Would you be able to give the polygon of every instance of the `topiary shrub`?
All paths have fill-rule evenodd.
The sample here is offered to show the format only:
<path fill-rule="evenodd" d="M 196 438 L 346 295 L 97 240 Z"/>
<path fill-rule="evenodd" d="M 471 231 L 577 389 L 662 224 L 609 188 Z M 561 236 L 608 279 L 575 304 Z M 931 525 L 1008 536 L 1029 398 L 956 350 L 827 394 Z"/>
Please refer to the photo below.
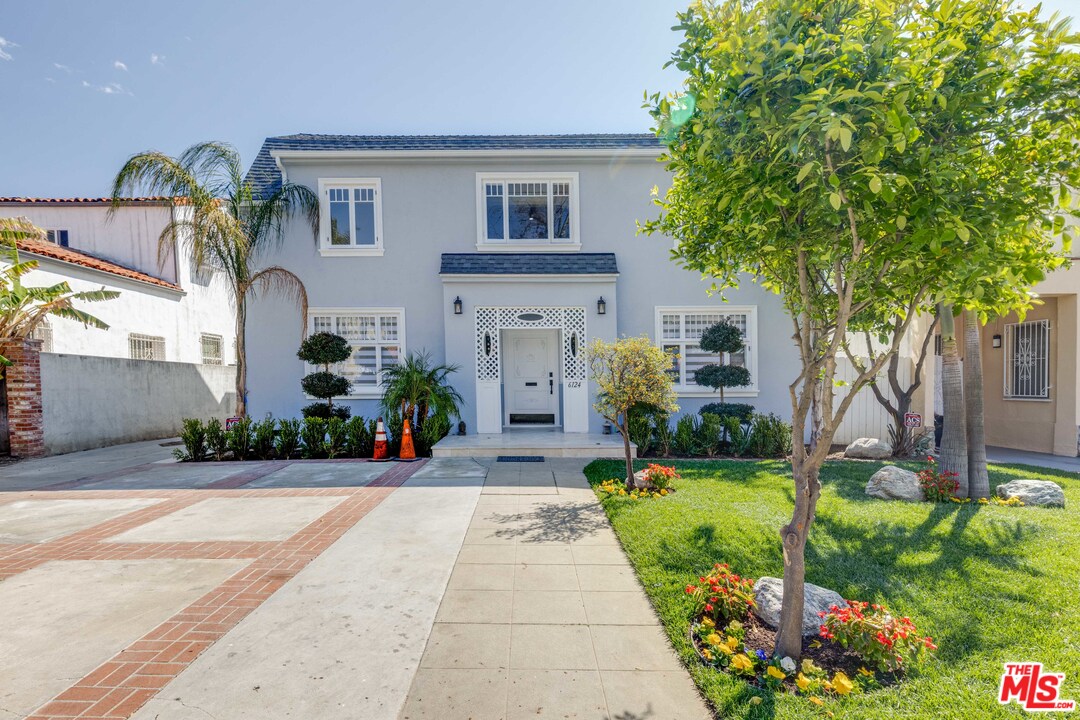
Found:
<path fill-rule="evenodd" d="M 311 417 L 328 420 L 332 418 L 339 418 L 346 421 L 351 415 L 351 410 L 346 406 L 331 406 L 321 403 L 313 403 L 303 407 L 300 412 L 304 418 Z"/>
<path fill-rule="evenodd" d="M 343 337 L 329 332 L 320 332 L 311 335 L 304 339 L 296 356 L 310 365 L 320 366 L 322 370 L 310 373 L 302 378 L 301 385 L 304 392 L 309 396 L 326 400 L 324 413 L 315 409 L 320 403 L 309 405 L 302 410 L 304 417 L 343 417 L 333 411 L 333 397 L 347 395 L 351 388 L 351 382 L 345 377 L 331 372 L 330 366 L 345 361 L 352 356 L 352 348 Z M 347 408 L 343 419 L 348 417 Z"/>
<path fill-rule="evenodd" d="M 749 370 L 741 366 L 721 363 L 705 365 L 695 371 L 694 376 L 695 383 L 703 387 L 719 390 L 722 404 L 724 401 L 724 387 L 744 387 L 751 383 Z M 699 343 L 700 348 L 708 353 L 727 354 L 740 352 L 744 347 L 742 332 L 726 318 L 704 330 Z"/>
<path fill-rule="evenodd" d="M 724 418 L 733 417 L 744 423 L 749 423 L 754 415 L 754 406 L 749 404 L 739 403 L 714 402 L 702 406 L 698 413 L 703 417 L 707 415 L 716 415 Z"/>

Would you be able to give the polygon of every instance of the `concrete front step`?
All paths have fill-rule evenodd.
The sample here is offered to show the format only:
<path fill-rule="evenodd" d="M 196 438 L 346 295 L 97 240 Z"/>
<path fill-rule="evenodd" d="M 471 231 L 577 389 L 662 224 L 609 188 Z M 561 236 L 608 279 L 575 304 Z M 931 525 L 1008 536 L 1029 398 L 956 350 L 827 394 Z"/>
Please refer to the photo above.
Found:
<path fill-rule="evenodd" d="M 477 434 L 462 436 L 450 435 L 438 442 L 432 449 L 433 457 L 472 457 L 527 456 L 593 458 L 622 458 L 624 453 L 622 438 L 618 435 L 611 435 L 576 433 L 565 433 L 547 430 L 522 430 L 496 434 Z M 636 451 L 636 446 L 631 444 L 632 452 Z"/>

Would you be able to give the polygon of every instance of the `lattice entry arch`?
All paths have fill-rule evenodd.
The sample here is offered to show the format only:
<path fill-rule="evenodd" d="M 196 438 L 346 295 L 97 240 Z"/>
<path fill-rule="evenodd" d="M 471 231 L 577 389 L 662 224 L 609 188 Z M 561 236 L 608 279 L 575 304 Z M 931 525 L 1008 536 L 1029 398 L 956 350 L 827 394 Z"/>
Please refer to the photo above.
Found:
<path fill-rule="evenodd" d="M 585 307 L 476 307 L 475 312 L 476 356 L 477 381 L 500 381 L 500 331 L 508 329 L 558 329 L 562 331 L 562 375 L 564 380 L 582 381 L 586 379 L 585 345 L 586 341 Z"/>

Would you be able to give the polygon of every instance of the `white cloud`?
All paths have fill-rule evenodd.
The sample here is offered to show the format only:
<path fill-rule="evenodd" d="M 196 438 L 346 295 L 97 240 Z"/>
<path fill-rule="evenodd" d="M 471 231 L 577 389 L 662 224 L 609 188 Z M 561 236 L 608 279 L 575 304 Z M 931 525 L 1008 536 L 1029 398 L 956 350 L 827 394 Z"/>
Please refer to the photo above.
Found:
<path fill-rule="evenodd" d="M 133 96 L 133 93 L 118 83 L 110 83 L 103 85 L 95 85 L 85 80 L 81 83 L 84 88 L 89 88 L 107 95 L 126 95 Z"/>
<path fill-rule="evenodd" d="M 55 83 L 56 81 L 54 78 L 50 77 L 46 77 L 45 80 L 50 83 Z"/>
<path fill-rule="evenodd" d="M 7 60 L 9 61 L 13 59 L 12 55 L 6 49 L 19 47 L 19 45 L 1 36 L 0 37 L 0 60 Z"/>
<path fill-rule="evenodd" d="M 65 65 L 58 63 L 53 63 L 54 68 L 70 74 L 73 70 L 71 68 Z"/>
<path fill-rule="evenodd" d="M 152 65 L 163 65 L 165 60 L 165 56 L 154 53 L 150 55 L 150 60 Z"/>
<path fill-rule="evenodd" d="M 115 60 L 112 66 L 116 69 L 124 71 L 128 71 L 128 68 L 126 64 L 119 60 Z"/>

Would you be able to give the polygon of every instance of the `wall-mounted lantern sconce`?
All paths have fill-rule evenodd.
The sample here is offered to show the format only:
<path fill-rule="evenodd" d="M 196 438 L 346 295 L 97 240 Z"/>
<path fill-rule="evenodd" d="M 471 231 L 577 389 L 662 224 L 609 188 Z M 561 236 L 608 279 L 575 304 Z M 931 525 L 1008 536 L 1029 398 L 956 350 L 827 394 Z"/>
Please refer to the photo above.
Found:
<path fill-rule="evenodd" d="M 602 296 L 601 296 L 597 302 L 597 311 L 599 315 L 606 315 L 606 302 Z"/>
<path fill-rule="evenodd" d="M 1002 337 L 999 333 L 992 336 L 992 348 L 1002 348 Z"/>
<path fill-rule="evenodd" d="M 603 435 L 611 435 L 613 428 L 610 422 L 605 422 L 603 426 Z"/>
<path fill-rule="evenodd" d="M 454 299 L 453 304 L 454 314 L 459 315 L 463 314 L 463 303 L 459 295 Z"/>
<path fill-rule="evenodd" d="M 466 423 L 463 421 L 459 421 L 457 433 L 460 436 L 466 436 Z"/>

